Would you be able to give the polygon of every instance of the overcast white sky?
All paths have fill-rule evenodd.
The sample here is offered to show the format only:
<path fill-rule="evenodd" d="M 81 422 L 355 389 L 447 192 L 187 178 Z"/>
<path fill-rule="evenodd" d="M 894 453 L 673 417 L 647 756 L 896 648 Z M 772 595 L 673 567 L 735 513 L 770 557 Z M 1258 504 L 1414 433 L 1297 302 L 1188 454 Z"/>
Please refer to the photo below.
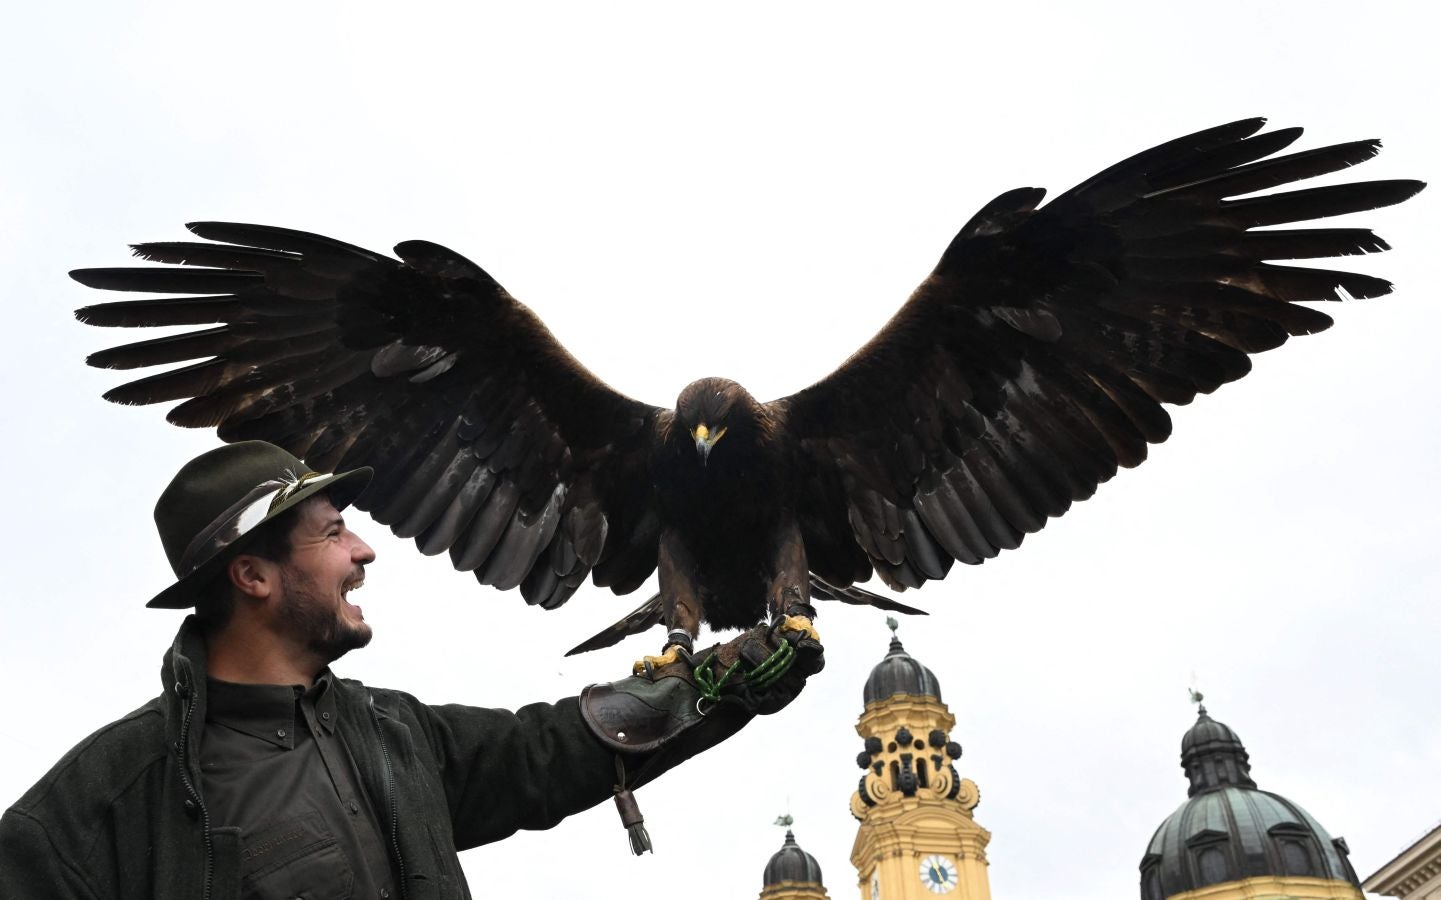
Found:
<path fill-rule="evenodd" d="M 1417 3 L 1147 3 L 1074 4 L 650 4 L 25 4 L 10 11 L 1 40 L 0 289 L 5 312 L 3 590 L 0 806 L 10 804 L 76 740 L 155 694 L 160 657 L 181 617 L 141 605 L 171 578 L 149 517 L 154 498 L 176 469 L 216 439 L 166 425 L 162 410 L 112 407 L 98 397 L 118 375 L 84 368 L 84 354 L 133 337 L 77 325 L 70 310 L 105 298 L 66 279 L 68 268 L 127 263 L 127 242 L 185 238 L 181 223 L 207 217 L 314 230 L 375 249 L 425 237 L 469 255 L 533 308 L 580 359 L 621 391 L 664 405 L 692 378 L 723 373 L 765 399 L 794 392 L 838 364 L 890 316 L 977 207 L 1006 188 L 1037 184 L 1057 192 L 1122 157 L 1178 134 L 1252 115 L 1309 127 L 1301 146 L 1380 136 L 1388 149 L 1353 176 L 1434 178 L 1439 153 L 1434 32 Z M 977 819 L 993 832 L 990 878 L 997 899 L 1136 897 L 1138 861 L 1155 826 L 1186 797 L 1177 744 L 1194 717 L 1185 692 L 1195 676 L 1213 714 L 1242 734 L 1260 785 L 1298 801 L 1349 843 L 1364 878 L 1441 816 L 1441 732 L 1435 709 L 1441 487 L 1435 189 L 1399 208 L 1358 216 L 1397 248 L 1354 265 L 1397 282 L 1395 295 L 1333 309 L 1337 327 L 1259 358 L 1252 376 L 1177 412 L 1173 440 L 1011 554 L 910 596 L 934 612 L 901 628 L 906 647 L 938 673 L 966 752 L 959 769 L 983 790 Z M 882 614 L 848 608 L 821 611 L 830 666 L 792 707 L 638 793 L 658 852 L 633 860 L 610 807 L 462 856 L 478 895 L 617 898 L 670 890 L 696 898 L 752 898 L 782 834 L 768 823 L 788 807 L 834 898 L 856 897 L 850 814 L 862 682 L 888 642 Z M 380 552 L 362 601 L 378 637 L 337 671 L 429 700 L 512 706 L 623 676 L 650 637 L 574 661 L 559 654 L 638 602 L 587 588 L 556 614 L 533 610 L 417 553 L 356 513 L 353 524 Z"/>

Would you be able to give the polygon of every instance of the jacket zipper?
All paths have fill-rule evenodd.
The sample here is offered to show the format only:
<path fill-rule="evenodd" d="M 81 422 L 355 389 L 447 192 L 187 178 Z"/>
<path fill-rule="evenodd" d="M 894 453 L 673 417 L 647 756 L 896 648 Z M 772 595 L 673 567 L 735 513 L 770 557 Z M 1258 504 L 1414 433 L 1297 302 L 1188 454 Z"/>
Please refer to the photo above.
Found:
<path fill-rule="evenodd" d="M 398 839 L 398 820 L 395 782 L 389 754 L 375 707 L 373 696 L 369 696 L 368 710 L 377 736 L 386 778 L 388 813 L 388 827 L 392 853 L 397 866 L 399 881 L 399 889 L 402 900 L 408 897 L 408 890 L 405 871 L 405 865 Z"/>
<path fill-rule="evenodd" d="M 182 783 L 192 802 L 196 804 L 200 816 L 205 854 L 205 861 L 202 900 L 209 900 L 212 892 L 213 870 L 213 844 L 208 811 L 198 791 L 190 779 L 187 767 L 188 740 L 195 704 L 193 694 L 185 687 L 186 705 L 179 738 L 178 759 L 178 768 Z"/>

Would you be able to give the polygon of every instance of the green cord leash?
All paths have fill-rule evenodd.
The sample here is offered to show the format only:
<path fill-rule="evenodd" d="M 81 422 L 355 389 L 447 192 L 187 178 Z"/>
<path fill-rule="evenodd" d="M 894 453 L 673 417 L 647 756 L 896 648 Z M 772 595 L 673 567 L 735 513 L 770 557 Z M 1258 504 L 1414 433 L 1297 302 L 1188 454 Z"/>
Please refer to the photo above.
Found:
<path fill-rule="evenodd" d="M 740 665 L 739 661 L 731 665 L 717 680 L 711 669 L 711 663 L 716 657 L 716 653 L 712 652 L 700 665 L 694 668 L 693 674 L 702 698 L 708 700 L 713 703 L 718 702 L 721 689 Z"/>
<path fill-rule="evenodd" d="M 795 657 L 795 647 L 788 641 L 782 640 L 780 647 L 754 669 L 744 675 L 744 679 L 760 689 L 768 688 L 788 671 Z M 716 656 L 713 652 L 693 671 L 695 681 L 703 699 L 716 703 L 720 698 L 720 691 L 740 666 L 740 660 L 730 665 L 718 679 L 710 667 Z"/>
<path fill-rule="evenodd" d="M 767 688 L 786 673 L 789 669 L 796 652 L 793 645 L 788 641 L 782 640 L 779 648 L 745 677 L 757 687 L 763 689 Z"/>

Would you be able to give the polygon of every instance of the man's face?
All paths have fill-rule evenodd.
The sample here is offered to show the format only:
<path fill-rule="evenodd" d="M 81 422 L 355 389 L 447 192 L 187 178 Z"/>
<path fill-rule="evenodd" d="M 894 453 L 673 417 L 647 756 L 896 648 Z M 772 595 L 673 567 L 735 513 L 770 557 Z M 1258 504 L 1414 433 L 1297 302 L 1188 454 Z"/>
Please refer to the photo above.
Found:
<path fill-rule="evenodd" d="M 375 554 L 367 544 L 347 528 L 341 515 L 327 498 L 321 496 L 307 501 L 300 507 L 299 518 L 290 536 L 291 555 L 279 570 L 283 593 L 278 615 L 287 633 L 330 662 L 351 650 L 365 646 L 371 640 L 372 630 L 364 620 L 361 608 L 349 602 L 348 594 L 364 582 L 364 565 L 374 560 Z"/>

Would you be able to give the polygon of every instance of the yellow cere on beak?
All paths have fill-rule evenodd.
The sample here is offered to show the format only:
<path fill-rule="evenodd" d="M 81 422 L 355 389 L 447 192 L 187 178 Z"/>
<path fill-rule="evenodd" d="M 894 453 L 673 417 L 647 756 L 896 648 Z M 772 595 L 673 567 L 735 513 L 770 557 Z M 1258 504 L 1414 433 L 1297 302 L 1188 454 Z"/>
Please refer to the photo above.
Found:
<path fill-rule="evenodd" d="M 695 440 L 695 444 L 703 466 L 706 464 L 711 449 L 724 435 L 727 429 L 723 426 L 712 434 L 707 425 L 699 424 L 691 432 Z"/>
<path fill-rule="evenodd" d="M 727 430 L 725 426 L 720 427 L 713 435 L 706 424 L 698 424 L 692 432 L 692 436 L 698 443 L 702 443 L 713 446 L 717 442 L 723 437 Z"/>

